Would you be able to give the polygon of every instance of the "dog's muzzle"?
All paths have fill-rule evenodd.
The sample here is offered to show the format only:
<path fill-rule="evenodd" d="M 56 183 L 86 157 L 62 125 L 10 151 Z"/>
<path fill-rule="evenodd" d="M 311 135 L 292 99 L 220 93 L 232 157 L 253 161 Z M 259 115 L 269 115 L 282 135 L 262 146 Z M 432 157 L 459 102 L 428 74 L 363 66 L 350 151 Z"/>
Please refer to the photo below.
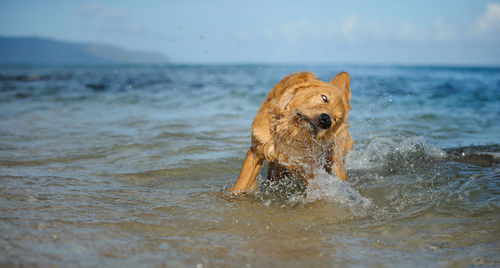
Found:
<path fill-rule="evenodd" d="M 331 127 L 332 123 L 332 119 L 331 118 L 328 114 L 324 113 L 323 113 L 319 115 L 318 121 L 319 127 L 323 129 L 327 129 Z"/>

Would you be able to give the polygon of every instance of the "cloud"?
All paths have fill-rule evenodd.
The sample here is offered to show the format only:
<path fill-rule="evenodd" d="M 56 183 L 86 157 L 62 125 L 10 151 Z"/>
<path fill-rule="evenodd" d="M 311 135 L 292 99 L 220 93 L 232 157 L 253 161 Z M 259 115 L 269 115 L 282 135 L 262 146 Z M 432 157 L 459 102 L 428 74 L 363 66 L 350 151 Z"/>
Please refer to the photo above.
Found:
<path fill-rule="evenodd" d="M 487 5 L 485 13 L 478 19 L 477 24 L 478 28 L 483 31 L 494 30 L 498 31 L 500 28 L 500 4 L 496 3 L 491 3 Z"/>
<path fill-rule="evenodd" d="M 442 18 L 438 17 L 436 18 L 435 18 L 432 24 L 432 36 L 431 38 L 434 42 L 439 43 L 447 43 L 459 41 L 460 39 L 457 28 L 447 24 L 445 22 Z"/>
<path fill-rule="evenodd" d="M 491 3 L 486 6 L 485 12 L 477 19 L 476 23 L 472 29 L 471 32 L 472 37 L 478 37 L 483 38 L 489 41 L 500 41 L 500 3 Z"/>
<path fill-rule="evenodd" d="M 395 31 L 389 31 L 384 23 L 377 21 L 369 22 L 363 21 L 357 14 L 353 14 L 341 18 L 335 21 L 311 21 L 303 18 L 268 29 L 264 31 L 264 37 L 269 40 L 281 40 L 290 44 L 294 44 L 302 42 L 306 40 L 331 41 L 341 42 L 351 44 L 377 39 L 383 40 L 390 36 Z M 407 33 L 409 37 L 411 33 Z"/>
<path fill-rule="evenodd" d="M 350 15 L 352 16 L 343 17 L 339 23 L 339 28 L 341 33 L 343 37 L 349 40 L 353 40 L 353 39 L 358 37 L 356 34 L 357 31 L 363 30 L 365 29 L 360 29 L 364 26 L 360 25 L 359 17 L 356 15 Z"/>
<path fill-rule="evenodd" d="M 117 8 L 106 8 L 103 6 L 99 4 L 91 3 L 80 7 L 77 11 L 81 16 L 92 18 L 107 19 L 122 19 L 127 16 L 125 10 Z"/>
<path fill-rule="evenodd" d="M 384 44 L 433 45 L 443 45 L 461 42 L 479 42 L 491 40 L 500 40 L 500 3 L 487 4 L 485 10 L 476 20 L 472 19 L 468 25 L 449 24 L 442 17 L 436 16 L 433 20 L 417 24 L 411 21 L 403 21 L 399 23 L 389 23 L 382 20 L 366 20 L 356 14 L 349 15 L 330 21 L 317 21 L 302 18 L 266 29 L 259 34 L 262 38 L 268 40 L 278 40 L 286 44 L 295 46 L 301 43 L 310 43 L 316 41 L 329 42 L 338 44 L 359 45 L 370 43 Z M 252 36 L 259 36 L 257 32 Z"/>
<path fill-rule="evenodd" d="M 87 4 L 82 6 L 77 10 L 77 14 L 86 19 L 96 24 L 100 31 L 107 32 L 114 32 L 130 34 L 131 33 L 141 33 L 145 30 L 142 24 L 136 23 L 131 22 L 129 16 L 130 16 L 128 12 L 120 8 L 107 8 L 100 4 L 91 3 L 93 4 Z"/>

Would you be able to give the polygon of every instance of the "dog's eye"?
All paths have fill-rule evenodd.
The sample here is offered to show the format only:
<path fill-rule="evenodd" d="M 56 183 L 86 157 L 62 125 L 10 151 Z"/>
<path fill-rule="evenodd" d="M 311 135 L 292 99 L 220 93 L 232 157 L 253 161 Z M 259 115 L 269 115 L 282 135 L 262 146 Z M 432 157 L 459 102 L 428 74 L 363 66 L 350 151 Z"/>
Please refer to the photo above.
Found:
<path fill-rule="evenodd" d="M 324 95 L 322 95 L 322 98 L 325 103 L 328 103 L 328 98 Z"/>

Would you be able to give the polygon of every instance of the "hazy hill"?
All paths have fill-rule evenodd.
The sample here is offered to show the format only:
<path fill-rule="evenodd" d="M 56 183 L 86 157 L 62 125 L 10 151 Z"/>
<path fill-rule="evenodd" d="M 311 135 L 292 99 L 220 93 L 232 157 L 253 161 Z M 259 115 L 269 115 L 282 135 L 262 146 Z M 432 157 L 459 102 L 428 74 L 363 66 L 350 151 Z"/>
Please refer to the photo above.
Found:
<path fill-rule="evenodd" d="M 98 44 L 65 42 L 35 37 L 23 37 L 19 38 L 5 37 L 0 37 L 0 64 L 52 64 L 56 65 L 61 64 L 113 64 L 136 63 L 167 63 L 168 59 L 162 54 L 153 52 L 135 51 L 129 51 L 115 46 Z"/>

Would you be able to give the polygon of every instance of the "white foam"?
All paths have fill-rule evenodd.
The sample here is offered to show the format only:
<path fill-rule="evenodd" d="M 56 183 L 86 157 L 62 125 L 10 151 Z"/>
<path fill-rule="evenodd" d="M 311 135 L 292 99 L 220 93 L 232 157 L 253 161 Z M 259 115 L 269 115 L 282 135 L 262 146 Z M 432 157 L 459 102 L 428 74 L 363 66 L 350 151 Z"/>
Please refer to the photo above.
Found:
<path fill-rule="evenodd" d="M 391 156 L 398 155 L 404 158 L 412 155 L 416 155 L 420 154 L 422 157 L 433 158 L 444 158 L 447 154 L 438 147 L 429 145 L 422 136 L 416 136 L 412 137 L 404 137 L 396 139 L 394 138 L 376 138 L 370 141 L 365 147 L 357 148 L 349 153 L 346 158 L 346 168 L 353 170 L 371 169 L 381 167 L 385 165 L 387 161 L 391 160 Z"/>

